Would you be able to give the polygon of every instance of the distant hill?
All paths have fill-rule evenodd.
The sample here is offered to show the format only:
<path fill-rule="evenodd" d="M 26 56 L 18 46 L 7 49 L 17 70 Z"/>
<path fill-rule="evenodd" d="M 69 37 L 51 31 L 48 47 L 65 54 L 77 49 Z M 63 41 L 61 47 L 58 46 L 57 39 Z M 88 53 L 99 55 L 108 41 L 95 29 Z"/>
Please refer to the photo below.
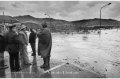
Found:
<path fill-rule="evenodd" d="M 12 23 L 19 22 L 17 20 L 10 16 L 6 15 L 5 16 L 1 15 L 0 16 L 0 23 Z"/>
<path fill-rule="evenodd" d="M 23 16 L 17 16 L 13 18 L 15 18 L 21 22 L 30 21 L 34 21 L 40 24 L 44 22 L 46 22 L 52 31 L 62 31 L 71 30 L 75 30 L 75 27 L 73 23 L 68 21 L 55 19 L 51 18 L 36 18 L 29 15 L 25 15 Z"/>
<path fill-rule="evenodd" d="M 46 22 L 49 28 L 53 31 L 58 31 L 56 32 L 63 31 L 78 31 L 82 29 L 98 29 L 100 28 L 99 24 L 100 26 L 100 19 L 98 18 L 90 19 L 86 19 L 74 21 L 68 21 L 56 19 L 50 18 L 36 18 L 30 15 L 25 15 L 21 16 L 14 16 L 16 17 L 7 16 L 5 17 L 9 17 L 13 19 L 17 20 L 21 22 L 29 21 L 33 21 L 38 23 L 40 24 L 44 22 Z M 101 19 L 101 22 L 102 28 L 108 29 L 111 28 L 115 28 L 120 27 L 120 21 L 119 21 L 112 19 Z M 3 22 L 3 18 L 1 21 L 1 18 L 2 14 L 0 17 L 0 22 Z"/>
<path fill-rule="evenodd" d="M 100 19 L 98 18 L 94 18 L 96 19 L 87 19 L 76 21 L 72 21 L 72 23 L 76 25 L 78 29 L 85 28 L 91 28 L 95 29 L 100 28 Z M 105 29 L 110 28 L 115 28 L 120 27 L 120 21 L 115 20 L 111 19 L 101 19 L 101 27 L 103 28 L 107 28 Z"/>
<path fill-rule="evenodd" d="M 69 31 L 68 30 L 70 31 L 84 29 L 86 28 L 91 29 L 91 28 L 94 29 L 98 29 L 100 26 L 99 27 L 100 23 L 100 19 L 99 18 L 91 19 L 87 19 L 75 21 L 69 21 L 61 20 L 50 18 L 36 18 L 29 15 L 25 15 L 23 16 L 18 16 L 13 18 L 15 18 L 22 22 L 25 21 L 29 21 L 27 20 L 31 21 L 35 21 L 41 24 L 41 23 L 46 22 L 47 22 L 49 26 L 52 30 L 63 31 L 67 31 L 65 30 Z M 120 21 L 115 20 L 111 19 L 101 19 L 101 26 L 104 28 L 113 28 L 120 27 Z"/>

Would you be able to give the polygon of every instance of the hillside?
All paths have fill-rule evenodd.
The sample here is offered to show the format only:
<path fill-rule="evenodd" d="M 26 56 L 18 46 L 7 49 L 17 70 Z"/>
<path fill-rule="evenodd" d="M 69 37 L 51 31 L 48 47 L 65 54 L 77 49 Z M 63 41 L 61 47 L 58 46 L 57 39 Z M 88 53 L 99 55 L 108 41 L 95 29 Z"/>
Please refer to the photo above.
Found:
<path fill-rule="evenodd" d="M 93 29 L 91 28 L 96 29 L 100 28 L 100 19 L 98 18 L 94 18 L 96 19 L 88 19 L 76 21 L 72 21 L 73 25 L 74 23 L 78 29 L 84 28 L 88 28 L 91 29 L 89 28 Z M 109 28 L 107 29 L 111 28 L 115 28 L 120 27 L 120 21 L 115 20 L 111 19 L 101 19 L 101 28 L 105 28 L 105 29 Z"/>
<path fill-rule="evenodd" d="M 10 16 L 6 15 L 7 16 L 0 15 L 0 23 L 13 23 L 18 22 L 18 21 Z"/>
<path fill-rule="evenodd" d="M 26 15 L 22 16 L 13 17 L 15 18 L 22 22 L 30 20 L 28 21 L 35 21 L 41 24 L 41 23 L 46 22 L 47 22 L 48 26 L 54 31 L 56 30 L 57 31 L 67 31 L 65 30 L 69 31 L 67 30 L 71 31 L 74 30 L 89 29 L 99 29 L 100 27 L 99 28 L 100 23 L 100 19 L 99 18 L 91 19 L 87 19 L 76 21 L 69 21 L 61 20 L 50 18 L 36 18 L 29 15 Z M 120 27 L 120 22 L 116 20 L 110 19 L 101 19 L 101 25 L 102 27 L 101 28 L 109 29 L 110 28 L 115 28 Z"/>
<path fill-rule="evenodd" d="M 21 16 L 17 16 L 13 17 L 9 16 L 6 16 L 6 20 L 5 18 L 6 21 L 12 18 L 12 20 L 16 20 L 16 19 L 20 22 L 30 21 L 34 21 L 40 24 L 44 22 L 46 22 L 49 28 L 53 31 L 61 32 L 62 31 L 78 31 L 82 29 L 96 29 L 103 28 L 105 29 L 116 28 L 120 27 L 120 21 L 115 20 L 111 19 L 102 19 L 101 22 L 101 26 L 103 27 L 98 26 L 100 25 L 100 20 L 99 18 L 91 19 L 87 19 L 75 21 L 68 21 L 56 19 L 50 18 L 36 18 L 30 15 L 25 15 Z M 0 23 L 3 23 L 4 21 L 4 19 L 1 15 L 0 19 Z"/>
<path fill-rule="evenodd" d="M 36 18 L 29 15 L 25 15 L 23 16 L 17 16 L 13 18 L 15 18 L 21 22 L 30 21 L 34 21 L 40 24 L 44 22 L 46 22 L 48 24 L 48 28 L 49 26 L 51 30 L 54 31 L 62 31 L 71 30 L 69 29 L 74 30 L 75 28 L 72 23 L 73 22 L 64 21 L 66 20 L 61 20 L 50 18 Z"/>

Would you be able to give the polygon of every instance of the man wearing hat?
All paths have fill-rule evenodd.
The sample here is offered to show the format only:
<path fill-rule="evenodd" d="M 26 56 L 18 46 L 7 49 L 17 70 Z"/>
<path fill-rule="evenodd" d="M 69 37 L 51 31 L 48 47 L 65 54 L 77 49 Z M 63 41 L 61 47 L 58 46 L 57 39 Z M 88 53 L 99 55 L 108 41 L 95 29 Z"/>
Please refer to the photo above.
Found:
<path fill-rule="evenodd" d="M 47 24 L 45 23 L 44 23 L 42 25 L 41 33 L 40 31 L 37 35 L 39 40 L 38 43 L 38 55 L 39 55 L 43 58 L 44 64 L 40 67 L 43 68 L 49 68 L 50 64 L 49 66 L 50 62 L 50 58 L 52 43 L 52 38 L 50 30 L 47 28 Z"/>
<path fill-rule="evenodd" d="M 19 33 L 19 37 L 22 42 L 22 44 L 20 46 L 21 50 L 20 48 L 21 58 L 22 60 L 23 58 L 23 64 L 27 65 L 31 65 L 28 55 L 27 48 L 28 42 L 29 42 L 27 34 L 25 31 L 26 31 L 26 26 L 25 25 L 21 25 L 20 32 Z"/>
<path fill-rule="evenodd" d="M 12 72 L 15 71 L 19 71 L 20 69 L 19 56 L 19 48 L 20 50 L 19 45 L 20 42 L 17 31 L 16 30 L 16 25 L 10 25 L 8 26 L 9 30 L 6 34 L 5 32 L 5 37 L 6 49 L 9 53 L 10 67 L 10 68 Z"/>
<path fill-rule="evenodd" d="M 29 38 L 29 42 L 31 46 L 32 50 L 33 51 L 32 56 L 36 56 L 36 33 L 35 29 L 30 29 L 31 32 Z"/>
<path fill-rule="evenodd" d="M 9 67 L 8 66 L 4 64 L 4 53 L 6 45 L 5 44 L 4 35 L 2 31 L 0 33 L 0 59 L 1 57 L 0 64 L 0 69 L 4 69 Z M 1 29 L 0 28 L 0 30 L 1 30 Z"/>

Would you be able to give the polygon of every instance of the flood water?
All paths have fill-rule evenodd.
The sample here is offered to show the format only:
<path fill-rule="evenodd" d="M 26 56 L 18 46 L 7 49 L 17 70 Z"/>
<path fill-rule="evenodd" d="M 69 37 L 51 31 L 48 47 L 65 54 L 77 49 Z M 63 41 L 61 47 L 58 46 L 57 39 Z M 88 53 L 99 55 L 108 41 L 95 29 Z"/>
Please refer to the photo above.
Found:
<path fill-rule="evenodd" d="M 79 72 L 81 75 L 69 75 L 71 79 L 71 76 L 74 77 L 82 78 L 83 77 L 91 77 L 89 78 L 97 77 L 91 73 L 90 75 L 86 70 L 92 72 L 96 73 L 104 78 L 106 77 L 109 78 L 120 78 L 120 40 L 120 30 L 114 29 L 112 30 L 103 30 L 101 31 L 101 35 L 99 35 L 96 33 L 86 34 L 88 35 L 77 33 L 70 34 L 56 33 L 52 33 L 52 38 L 53 42 L 52 46 L 51 57 L 52 62 L 51 63 L 50 62 L 51 66 L 56 63 L 52 60 L 55 60 L 57 65 L 54 66 L 60 65 L 65 62 L 69 62 L 71 64 L 72 62 L 72 65 L 64 66 L 53 70 L 53 72 L 64 71 L 74 71 L 73 66 L 79 68 L 83 70 Z M 37 64 L 35 68 L 34 65 L 27 68 L 24 70 L 23 68 L 23 71 L 28 71 L 29 73 L 29 69 L 31 72 L 31 68 L 33 68 L 37 69 L 38 67 L 38 70 L 36 70 L 32 69 L 35 71 L 40 71 L 41 73 L 41 69 L 39 67 L 41 64 L 42 66 L 42 61 L 37 55 L 36 60 L 40 60 L 35 62 L 37 62 Z M 30 43 L 28 46 L 28 51 L 30 60 L 33 61 L 33 57 L 31 57 L 32 49 L 31 51 Z M 67 77 L 68 79 L 68 75 L 63 76 L 63 73 L 60 77 L 60 75 L 55 76 L 57 75 L 52 74 L 52 77 L 55 78 Z M 5 53 L 5 58 L 8 65 L 9 62 L 9 57 L 8 53 Z M 41 78 L 36 74 L 41 74 L 38 72 L 36 72 L 33 76 L 32 78 L 36 77 Z M 10 78 L 9 74 L 5 76 L 8 78 Z M 5 72 L 9 71 L 9 68 L 4 71 L 4 72 L 7 71 Z M 37 38 L 37 42 L 36 47 L 38 44 L 38 40 Z M 29 36 L 29 33 L 28 34 Z M 76 72 L 76 69 L 75 70 Z"/>
<path fill-rule="evenodd" d="M 120 45 L 120 30 L 114 29 L 112 30 L 103 30 L 101 31 L 101 35 L 99 35 L 95 33 L 87 34 L 87 35 L 75 33 L 73 34 L 64 34 L 56 33 L 52 34 L 53 39 L 53 43 L 51 55 L 51 59 L 55 59 L 61 61 L 68 61 L 78 65 L 81 67 L 85 68 L 91 71 L 92 71 L 105 75 L 106 77 L 113 78 L 120 78 Z"/>

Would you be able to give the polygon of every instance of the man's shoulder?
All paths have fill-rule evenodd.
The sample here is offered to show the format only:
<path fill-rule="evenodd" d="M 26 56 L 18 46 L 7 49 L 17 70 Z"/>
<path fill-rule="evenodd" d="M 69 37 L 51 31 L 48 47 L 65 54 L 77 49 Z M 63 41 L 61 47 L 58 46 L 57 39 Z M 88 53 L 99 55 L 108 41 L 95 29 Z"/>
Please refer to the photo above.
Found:
<path fill-rule="evenodd" d="M 11 32 L 8 31 L 4 32 L 4 36 L 8 36 L 10 33 Z"/>
<path fill-rule="evenodd" d="M 20 31 L 19 34 L 24 34 L 24 32 L 22 31 Z"/>
<path fill-rule="evenodd" d="M 52 33 L 51 32 L 49 28 L 45 28 L 44 31 L 44 32 L 48 33 Z"/>
<path fill-rule="evenodd" d="M 3 33 L 0 33 L 0 36 L 3 36 Z"/>

